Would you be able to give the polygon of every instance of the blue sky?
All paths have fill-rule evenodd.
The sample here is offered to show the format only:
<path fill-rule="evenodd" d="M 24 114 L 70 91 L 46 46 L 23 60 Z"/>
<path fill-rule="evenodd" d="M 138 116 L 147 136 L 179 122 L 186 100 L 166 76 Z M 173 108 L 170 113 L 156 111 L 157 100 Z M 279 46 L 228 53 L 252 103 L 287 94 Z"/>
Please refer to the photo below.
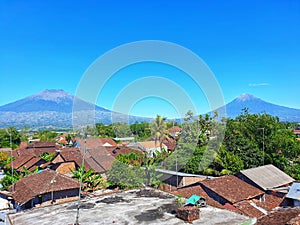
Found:
<path fill-rule="evenodd" d="M 47 89 L 61 89 L 74 94 L 83 74 L 94 61 L 106 52 L 120 45 L 135 41 L 148 40 L 161 40 L 175 43 L 189 49 L 203 59 L 214 74 L 221 88 L 226 103 L 243 93 L 249 93 L 273 103 L 296 108 L 300 108 L 299 94 L 300 54 L 300 0 L 240 1 L 210 1 L 206 0 L 168 1 L 153 0 L 149 1 L 76 1 L 70 0 L 50 1 L 28 0 L 30 1 L 4 0 L 0 4 L 0 64 L 1 88 L 0 106 Z M 183 72 L 154 62 L 127 67 L 117 73 L 109 80 L 99 96 L 98 105 L 107 108 L 113 108 L 114 101 L 119 92 L 134 80 L 149 76 L 157 76 L 172 80 L 188 93 L 200 114 L 210 109 L 204 95 Z M 136 115 L 153 116 L 159 113 L 170 118 L 178 116 L 172 102 L 165 102 L 163 96 L 146 97 L 133 105 L 131 113 Z M 141 91 L 144 87 L 139 87 L 136 91 Z"/>

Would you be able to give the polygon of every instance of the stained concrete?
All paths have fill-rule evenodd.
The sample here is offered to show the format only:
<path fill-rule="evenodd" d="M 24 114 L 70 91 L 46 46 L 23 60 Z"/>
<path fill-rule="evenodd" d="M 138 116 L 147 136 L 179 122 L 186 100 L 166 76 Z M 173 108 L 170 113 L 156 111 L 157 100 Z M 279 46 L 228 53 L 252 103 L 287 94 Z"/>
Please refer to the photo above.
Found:
<path fill-rule="evenodd" d="M 123 224 L 131 225 L 140 224 L 163 224 L 168 225 L 187 224 L 176 217 L 176 196 L 163 192 L 151 189 L 136 189 L 132 190 L 103 196 L 84 199 L 79 213 L 79 221 L 80 225 Z M 77 208 L 77 201 L 67 203 L 29 210 L 9 215 L 13 225 L 33 225 L 66 224 L 74 224 L 76 218 Z M 200 219 L 193 222 L 193 224 L 202 224 L 213 225 L 217 224 L 228 225 L 238 225 L 250 219 L 246 217 L 229 211 L 208 206 L 200 209 Z"/>

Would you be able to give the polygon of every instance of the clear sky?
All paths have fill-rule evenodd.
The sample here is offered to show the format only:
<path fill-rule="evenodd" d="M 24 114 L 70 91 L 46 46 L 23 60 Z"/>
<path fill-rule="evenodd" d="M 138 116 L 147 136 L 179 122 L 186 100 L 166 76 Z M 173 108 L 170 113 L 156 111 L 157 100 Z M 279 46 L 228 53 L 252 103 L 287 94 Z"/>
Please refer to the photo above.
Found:
<path fill-rule="evenodd" d="M 159 0 L 143 1 L 107 1 L 89 0 L 85 1 L 63 0 L 56 1 L 44 0 L 1 0 L 0 5 L 0 91 L 0 106 L 47 89 L 62 89 L 74 95 L 78 85 L 85 71 L 95 60 L 106 52 L 120 45 L 135 41 L 148 40 L 160 40 L 176 43 L 196 53 L 212 70 L 222 90 L 225 102 L 229 102 L 241 94 L 248 93 L 270 102 L 290 107 L 300 108 L 299 94 L 300 74 L 300 0 L 253 0 L 249 1 L 231 0 L 223 1 L 209 0 L 163 1 Z M 157 76 L 172 80 L 188 93 L 200 114 L 209 110 L 204 93 L 196 87 L 190 79 L 184 78 L 184 74 L 174 68 L 156 63 L 146 63 L 141 65 L 131 66 L 117 73 L 109 80 L 99 96 L 97 105 L 111 109 L 118 93 L 134 80 L 149 76 Z M 177 117 L 173 103 L 164 101 L 162 96 L 145 96 L 145 98 L 133 105 L 131 113 L 137 115 L 152 116 L 158 113 L 168 117 Z"/>

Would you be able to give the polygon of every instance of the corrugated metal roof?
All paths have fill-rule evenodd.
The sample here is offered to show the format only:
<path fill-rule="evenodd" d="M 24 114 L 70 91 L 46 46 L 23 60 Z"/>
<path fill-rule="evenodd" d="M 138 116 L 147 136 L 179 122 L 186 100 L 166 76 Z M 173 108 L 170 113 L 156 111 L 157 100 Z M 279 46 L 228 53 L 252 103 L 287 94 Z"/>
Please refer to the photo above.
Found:
<path fill-rule="evenodd" d="M 241 173 L 247 177 L 260 187 L 265 190 L 273 189 L 274 188 L 289 184 L 296 180 L 294 180 L 294 179 L 276 167 L 270 164 L 264 166 L 248 169 L 240 171 L 240 173 Z"/>
<path fill-rule="evenodd" d="M 195 174 L 191 174 L 180 172 L 173 171 L 169 170 L 161 169 L 156 169 L 157 172 L 160 172 L 166 174 L 173 175 L 177 175 L 183 177 L 197 177 L 206 178 L 210 179 L 215 177 L 210 176 Z"/>
<path fill-rule="evenodd" d="M 297 182 L 293 183 L 286 197 L 289 198 L 297 200 L 300 200 L 300 183 L 295 183 Z"/>

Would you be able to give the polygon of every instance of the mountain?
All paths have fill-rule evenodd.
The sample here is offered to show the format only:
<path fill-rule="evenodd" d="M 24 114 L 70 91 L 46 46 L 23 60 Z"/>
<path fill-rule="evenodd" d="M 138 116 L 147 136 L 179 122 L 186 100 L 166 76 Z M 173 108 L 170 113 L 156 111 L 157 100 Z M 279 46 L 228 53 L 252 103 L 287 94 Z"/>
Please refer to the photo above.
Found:
<path fill-rule="evenodd" d="M 264 101 L 261 99 L 249 94 L 243 94 L 238 97 L 226 105 L 226 111 L 227 117 L 231 118 L 235 118 L 236 116 L 240 115 L 243 109 L 247 108 L 249 113 L 253 114 L 264 113 L 279 117 L 280 120 L 283 121 L 296 122 L 300 122 L 300 109 L 295 109 L 287 107 L 277 105 Z M 224 107 L 222 107 L 217 110 L 224 110 Z"/>
<path fill-rule="evenodd" d="M 18 113 L 23 112 L 33 112 L 48 111 L 52 111 L 66 113 L 72 113 L 73 104 L 75 97 L 68 93 L 63 90 L 45 90 L 33 95 L 17 101 L 0 107 L 0 112 L 14 112 Z M 95 107 L 91 104 L 77 98 L 76 99 L 77 103 L 83 108 Z M 109 112 L 109 110 L 96 106 L 95 106 L 97 110 Z"/>
<path fill-rule="evenodd" d="M 0 127 L 15 126 L 13 127 L 20 128 L 27 126 L 34 128 L 68 128 L 85 126 L 89 124 L 92 125 L 94 122 L 108 124 L 112 122 L 127 122 L 132 123 L 136 121 L 151 121 L 151 118 L 145 118 L 141 117 L 129 116 L 116 112 L 114 112 L 84 101 L 62 90 L 46 90 L 41 92 L 17 101 L 15 102 L 0 106 Z M 271 115 L 278 116 L 281 121 L 300 122 L 300 109 L 294 109 L 273 104 L 264 101 L 254 96 L 247 94 L 242 94 L 231 102 L 217 110 L 223 110 L 226 108 L 227 117 L 234 118 L 241 114 L 243 108 L 248 108 L 249 113 L 266 113 Z M 73 112 L 73 104 L 76 103 L 76 111 Z"/>
<path fill-rule="evenodd" d="M 146 120 L 150 119 L 140 117 L 128 116 L 120 113 L 114 112 L 90 103 L 84 101 L 62 90 L 45 90 L 38 93 L 20 100 L 1 106 L 0 107 L 0 127 L 13 126 L 19 128 L 26 126 L 33 128 L 45 127 L 48 128 L 72 128 L 73 125 L 82 126 L 96 122 L 107 124 L 111 123 L 111 121 L 118 122 L 132 122 Z M 76 111 L 73 112 L 73 104 L 76 103 Z"/>

